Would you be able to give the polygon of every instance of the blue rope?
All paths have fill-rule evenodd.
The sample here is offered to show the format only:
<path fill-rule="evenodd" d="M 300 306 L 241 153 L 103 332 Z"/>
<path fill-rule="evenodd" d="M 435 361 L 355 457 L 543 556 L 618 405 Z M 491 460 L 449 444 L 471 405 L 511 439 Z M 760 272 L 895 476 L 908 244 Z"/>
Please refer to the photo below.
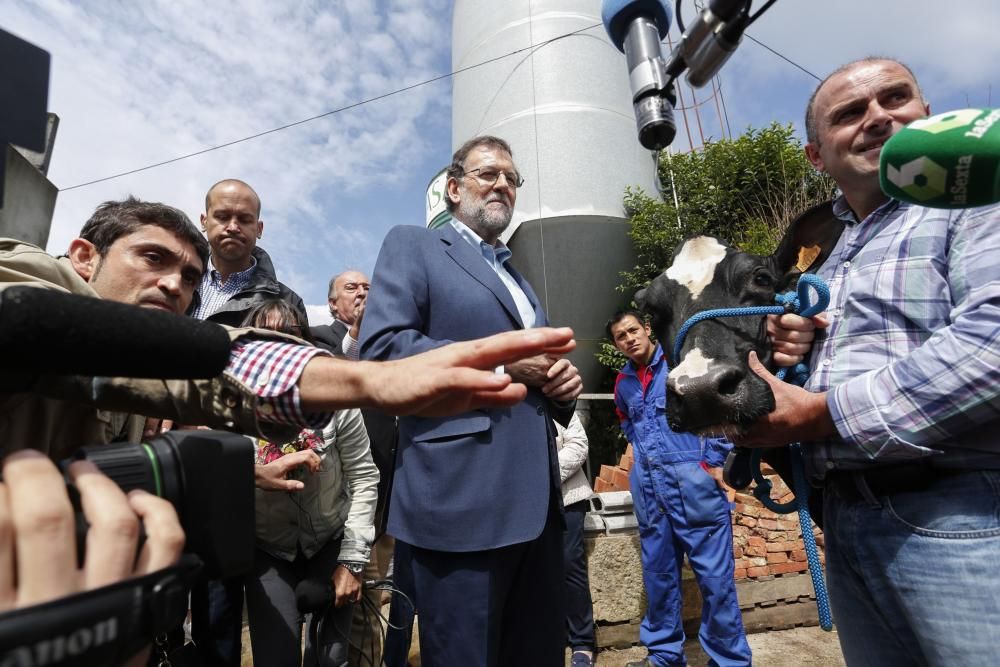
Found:
<path fill-rule="evenodd" d="M 728 317 L 751 316 L 761 316 L 771 314 L 782 314 L 788 311 L 782 306 L 764 306 L 714 309 L 699 312 L 688 319 L 682 326 L 676 335 L 672 361 L 675 368 L 679 363 L 681 350 L 688 331 L 696 324 L 709 319 Z"/>
<path fill-rule="evenodd" d="M 831 631 L 833 627 L 833 620 L 818 549 L 812 527 L 812 522 L 808 506 L 808 499 L 810 490 L 805 473 L 805 468 L 800 443 L 794 443 L 789 446 L 793 472 L 794 492 L 798 505 L 798 513 L 801 533 L 807 558 L 808 567 L 816 597 L 818 616 L 821 628 L 825 631 Z"/>
<path fill-rule="evenodd" d="M 761 472 L 761 451 L 755 448 L 751 455 L 751 471 L 756 484 L 753 494 L 770 510 L 778 514 L 787 514 L 797 511 L 808 565 L 816 598 L 820 626 L 826 631 L 832 630 L 833 621 L 818 551 L 807 501 L 810 491 L 806 475 L 800 443 L 789 444 L 793 475 L 794 499 L 784 504 L 774 501 L 770 496 L 772 484 Z M 675 368 L 678 364 L 684 340 L 692 326 L 704 320 L 722 317 L 757 316 L 794 312 L 808 318 L 823 311 L 829 303 L 830 294 L 828 286 L 821 278 L 813 274 L 802 274 L 799 278 L 796 292 L 775 295 L 776 306 L 725 308 L 703 311 L 689 318 L 682 326 L 675 338 L 672 361 Z M 775 374 L 778 379 L 802 386 L 808 377 L 808 367 L 801 362 L 790 370 L 784 367 Z M 816 302 L 812 303 L 810 297 L 810 289 L 816 292 Z"/>

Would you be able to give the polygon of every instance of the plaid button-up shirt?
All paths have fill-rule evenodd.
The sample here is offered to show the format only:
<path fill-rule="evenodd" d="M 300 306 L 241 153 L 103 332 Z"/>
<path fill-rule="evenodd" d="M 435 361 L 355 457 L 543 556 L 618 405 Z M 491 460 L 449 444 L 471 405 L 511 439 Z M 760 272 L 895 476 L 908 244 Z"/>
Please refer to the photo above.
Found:
<path fill-rule="evenodd" d="M 257 259 L 251 256 L 251 265 L 245 270 L 231 274 L 224 283 L 221 279 L 221 273 L 215 269 L 210 257 L 208 270 L 204 274 L 197 290 L 199 302 L 196 308 L 191 312 L 191 316 L 201 320 L 207 319 L 217 311 L 231 298 L 249 286 L 254 272 L 257 266 Z"/>
<path fill-rule="evenodd" d="M 935 210 L 890 200 L 858 223 L 843 197 L 838 198 L 833 210 L 847 225 L 835 249 L 819 273 L 831 286 L 830 327 L 817 335 L 810 361 L 812 372 L 806 388 L 812 391 L 829 391 L 827 402 L 841 439 L 810 444 L 807 451 L 813 474 L 820 476 L 833 469 L 857 469 L 883 463 L 931 457 L 936 466 L 959 468 L 1000 468 L 1000 205 L 961 210 Z"/>

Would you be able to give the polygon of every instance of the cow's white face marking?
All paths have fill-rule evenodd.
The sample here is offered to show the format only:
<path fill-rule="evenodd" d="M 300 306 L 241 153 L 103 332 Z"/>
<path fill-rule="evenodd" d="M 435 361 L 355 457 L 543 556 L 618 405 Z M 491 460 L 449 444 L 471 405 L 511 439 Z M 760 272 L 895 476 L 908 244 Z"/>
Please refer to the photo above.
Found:
<path fill-rule="evenodd" d="M 680 364 L 669 372 L 668 377 L 674 391 L 680 395 L 684 395 L 684 381 L 694 379 L 702 376 L 708 373 L 715 360 L 704 355 L 700 349 L 695 348 L 688 353 Z"/>
<path fill-rule="evenodd" d="M 687 240 L 672 264 L 665 272 L 666 277 L 686 287 L 690 291 L 693 300 L 697 300 L 703 290 L 712 280 L 717 266 L 725 257 L 727 249 L 714 238 L 700 236 Z"/>

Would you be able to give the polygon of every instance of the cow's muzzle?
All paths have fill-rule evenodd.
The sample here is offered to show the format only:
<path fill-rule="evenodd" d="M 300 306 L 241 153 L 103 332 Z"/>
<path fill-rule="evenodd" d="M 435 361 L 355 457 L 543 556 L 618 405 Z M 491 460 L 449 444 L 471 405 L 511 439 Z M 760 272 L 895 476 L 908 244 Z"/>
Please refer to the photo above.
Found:
<path fill-rule="evenodd" d="M 731 363 L 719 363 L 714 365 L 705 373 L 695 378 L 667 376 L 667 421 L 673 431 L 686 432 L 712 432 L 721 434 L 727 432 L 740 432 L 761 416 L 774 409 L 774 397 L 768 385 L 745 364 Z"/>

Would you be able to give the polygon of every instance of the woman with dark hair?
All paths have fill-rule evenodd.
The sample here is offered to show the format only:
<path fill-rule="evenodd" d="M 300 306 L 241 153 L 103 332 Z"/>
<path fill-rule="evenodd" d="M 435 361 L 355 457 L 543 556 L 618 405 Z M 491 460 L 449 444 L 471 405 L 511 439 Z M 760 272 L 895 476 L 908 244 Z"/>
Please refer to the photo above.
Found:
<path fill-rule="evenodd" d="M 353 603 L 361 599 L 361 575 L 374 539 L 374 516 L 379 475 L 371 457 L 368 438 L 359 409 L 339 410 L 323 430 L 303 430 L 294 441 L 279 444 L 256 439 L 256 547 L 254 573 L 246 579 L 246 598 L 254 663 L 262 665 L 300 665 L 303 618 L 296 603 L 296 591 L 324 591 L 328 597 L 319 610 L 309 614 L 304 665 L 347 665 Z M 256 305 L 247 315 L 243 325 L 273 330 L 309 339 L 308 324 L 300 313 L 283 301 L 275 300 Z"/>

